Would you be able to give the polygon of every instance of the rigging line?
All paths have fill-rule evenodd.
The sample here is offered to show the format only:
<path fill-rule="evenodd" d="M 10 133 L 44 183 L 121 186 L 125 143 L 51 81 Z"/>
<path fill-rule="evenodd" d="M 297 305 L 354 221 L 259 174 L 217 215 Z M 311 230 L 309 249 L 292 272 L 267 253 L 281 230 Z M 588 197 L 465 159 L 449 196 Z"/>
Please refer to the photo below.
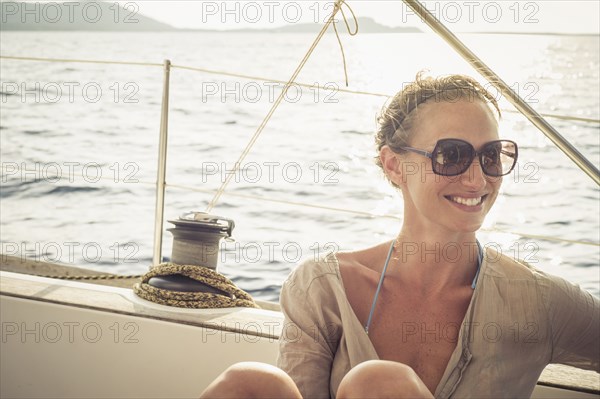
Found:
<path fill-rule="evenodd" d="M 5 58 L 5 59 L 52 62 L 81 63 L 90 63 L 123 65 L 152 66 L 164 66 L 164 64 L 157 63 L 153 63 L 117 61 L 93 60 L 61 59 L 46 58 L 26 57 L 6 56 L 0 55 L 0 59 Z M 285 84 L 287 81 L 256 76 L 235 73 L 190 66 L 172 64 L 171 69 L 175 68 L 197 72 L 234 77 L 252 80 Z M 360 95 L 364 95 L 387 98 L 392 98 L 392 94 L 369 92 L 370 91 L 353 90 L 341 88 L 335 88 L 312 84 L 294 82 L 293 84 L 303 87 L 314 89 L 320 89 Z M 570 116 L 546 113 L 540 113 L 541 116 L 555 119 L 579 121 L 589 123 L 600 123 L 600 119 Z M 501 109 L 502 112 L 519 114 L 519 110 L 505 109 Z"/>
<path fill-rule="evenodd" d="M 346 1 L 344 0 L 337 0 L 335 6 L 331 15 L 294 72 L 284 87 L 282 91 L 248 143 L 246 147 L 240 155 L 234 167 L 234 173 L 230 173 L 220 187 L 207 207 L 205 212 L 210 213 L 216 204 L 235 173 L 243 160 L 249 152 L 266 126 L 268 122 L 282 101 L 289 88 L 301 71 L 315 49 L 331 23 L 332 23 L 337 12 L 341 8 L 340 5 Z"/>
<path fill-rule="evenodd" d="M 277 79 L 234 73 L 230 72 L 206 69 L 205 68 L 177 65 L 172 65 L 172 68 L 176 68 L 198 72 L 202 72 L 210 74 L 220 75 L 240 78 L 244 79 L 262 81 L 272 83 L 281 83 L 285 85 L 286 81 Z M 352 94 L 376 96 L 377 97 L 392 97 L 392 95 L 381 93 L 377 93 L 365 91 L 353 90 L 335 87 L 335 88 L 313 84 L 297 82 L 293 82 L 293 84 L 302 87 L 311 88 L 315 88 L 332 91 L 342 92 Z"/>
<path fill-rule="evenodd" d="M 129 65 L 146 66 L 155 66 L 162 67 L 165 65 L 161 63 L 138 62 L 120 61 L 92 60 L 72 59 L 49 58 L 33 57 L 21 57 L 0 55 L 0 59 L 26 60 L 31 61 L 57 62 L 72 63 L 79 63 L 102 64 Z"/>
<path fill-rule="evenodd" d="M 251 199 L 296 206 L 303 207 L 349 213 L 369 217 L 380 217 L 396 219 L 400 219 L 399 217 L 392 215 L 386 215 L 374 214 L 370 212 L 344 208 L 327 206 L 279 199 L 270 198 L 252 195 L 229 192 L 227 195 L 240 198 Z M 212 193 L 212 190 L 192 187 L 186 185 L 168 184 L 169 187 L 207 193 Z"/>
<path fill-rule="evenodd" d="M 549 241 L 560 242 L 600 247 L 600 243 L 596 242 L 580 240 L 576 240 L 566 239 L 556 237 L 548 236 L 517 232 L 510 231 L 499 229 L 486 228 L 482 228 L 481 231 L 492 232 L 497 232 L 505 234 L 518 235 L 522 237 L 528 238 L 532 238 Z"/>
<path fill-rule="evenodd" d="M 573 162 L 600 187 L 600 170 L 540 115 L 511 88 L 489 67 L 463 43 L 435 16 L 417 0 L 403 0 L 428 26 L 444 40 L 483 77 L 501 92 L 512 105 L 517 109 Z"/>
<path fill-rule="evenodd" d="M 560 115 L 554 114 L 540 113 L 541 116 L 555 119 L 577 121 L 591 123 L 596 123 L 600 124 L 600 119 L 587 118 L 583 117 L 570 116 Z M 520 114 L 522 113 L 517 110 L 505 109 L 502 109 L 502 112 L 512 113 L 516 114 Z"/>
<path fill-rule="evenodd" d="M 345 0 L 341 0 L 339 7 L 348 32 L 350 36 L 355 36 L 358 32 L 358 22 L 356 16 L 354 12 L 345 2 Z M 348 87 L 348 78 L 346 61 L 345 54 L 343 47 L 336 24 L 336 22 L 334 19 L 333 24 L 334 31 L 341 51 L 345 80 L 346 87 Z M 350 11 L 354 20 L 355 24 L 355 30 L 351 32 L 346 16 L 342 7 L 344 4 Z M 338 7 L 338 4 L 336 2 L 335 7 Z"/>
<path fill-rule="evenodd" d="M 382 214 L 352 209 L 314 204 L 310 203 L 293 201 L 282 199 L 276 199 L 253 195 L 229 192 L 228 196 L 255 200 L 276 203 L 295 206 L 341 212 L 362 216 L 374 218 L 384 218 L 398 220 L 402 220 L 400 216 L 389 214 Z M 516 235 L 527 238 L 534 238 L 543 240 L 593 246 L 600 246 L 600 243 L 590 241 L 565 239 L 551 236 L 537 235 L 494 228 L 480 228 L 481 231 Z M 208 193 L 212 193 L 212 190 L 193 187 L 191 186 L 175 184 L 167 184 L 168 187 L 198 192 Z"/>
<path fill-rule="evenodd" d="M 282 80 L 266 78 L 267 77 L 254 76 L 229 72 L 189 66 L 177 65 L 172 65 L 172 68 L 177 68 L 197 72 L 234 77 L 251 80 L 285 84 L 286 82 Z M 389 98 L 393 97 L 393 94 L 381 93 L 359 90 L 355 90 L 340 88 L 334 88 L 315 84 L 311 84 L 298 82 L 294 82 L 295 85 L 313 89 L 320 89 L 339 92 L 352 94 L 373 96 L 378 97 Z M 578 121 L 590 123 L 600 123 L 600 119 L 570 116 L 546 113 L 540 113 L 541 116 L 557 119 Z M 508 113 L 520 114 L 519 110 L 507 109 L 505 108 L 500 111 Z"/>

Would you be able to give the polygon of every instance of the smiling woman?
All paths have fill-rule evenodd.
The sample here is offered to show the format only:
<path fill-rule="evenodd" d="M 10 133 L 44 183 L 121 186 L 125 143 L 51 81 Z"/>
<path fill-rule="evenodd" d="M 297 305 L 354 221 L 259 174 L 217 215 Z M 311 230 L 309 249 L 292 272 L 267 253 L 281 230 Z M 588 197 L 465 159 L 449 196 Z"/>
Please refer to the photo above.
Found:
<path fill-rule="evenodd" d="M 376 140 L 379 155 L 376 159 L 389 181 L 402 192 L 404 200 L 404 220 L 397 237 L 370 248 L 353 252 L 327 254 L 323 259 L 306 261 L 290 274 L 281 291 L 281 306 L 287 322 L 299 333 L 280 338 L 279 369 L 252 363 L 234 365 L 206 389 L 202 397 L 303 397 L 307 398 L 350 397 L 530 397 L 542 371 L 549 363 L 562 363 L 599 371 L 600 300 L 575 285 L 492 250 L 484 250 L 475 237 L 498 194 L 503 176 L 511 172 L 517 159 L 517 143 L 499 139 L 496 101 L 474 79 L 460 75 L 425 79 L 418 75 L 416 80 L 394 97 L 380 118 Z"/>
<path fill-rule="evenodd" d="M 487 103 L 491 103 L 500 115 L 497 103 L 476 81 L 465 76 L 454 76 L 438 79 L 422 79 L 418 75 L 416 82 L 394 97 L 381 119 L 376 139 L 379 152 L 379 164 L 392 184 L 402 190 L 404 201 L 405 226 L 410 240 L 415 240 L 415 234 L 429 236 L 436 231 L 425 220 L 438 224 L 446 218 L 458 219 L 454 223 L 463 223 L 464 215 L 456 215 L 457 210 L 470 212 L 478 220 L 471 228 L 472 233 L 482 225 L 483 219 L 495 201 L 501 182 L 498 177 L 511 170 L 516 160 L 516 152 L 512 154 L 512 164 L 500 172 L 484 173 L 490 169 L 473 165 L 473 144 L 478 149 L 498 141 L 498 123 Z M 501 152 L 494 152 L 492 163 L 502 164 Z M 431 154 L 431 164 L 422 160 L 423 153 Z M 442 236 L 447 237 L 447 231 L 441 231 Z M 467 241 L 474 242 L 474 235 Z M 419 214 L 426 219 L 418 219 Z"/>

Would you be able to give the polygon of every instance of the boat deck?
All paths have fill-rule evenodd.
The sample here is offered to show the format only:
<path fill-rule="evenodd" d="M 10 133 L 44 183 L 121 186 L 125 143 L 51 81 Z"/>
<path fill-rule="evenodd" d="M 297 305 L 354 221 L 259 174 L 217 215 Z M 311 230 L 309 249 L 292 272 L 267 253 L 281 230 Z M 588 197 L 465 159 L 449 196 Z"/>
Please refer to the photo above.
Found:
<path fill-rule="evenodd" d="M 228 366 L 236 362 L 249 360 L 274 363 L 277 355 L 278 339 L 285 327 L 277 304 L 261 302 L 262 309 L 237 308 L 217 309 L 179 309 L 151 303 L 135 296 L 130 288 L 133 282 L 120 280 L 98 280 L 104 285 L 53 279 L 5 271 L 0 271 L 0 297 L 2 325 L 1 390 L 2 397 L 179 397 L 197 397 L 206 385 Z M 587 398 L 600 397 L 600 374 L 560 365 L 549 365 L 544 371 L 534 392 L 535 398 Z M 82 270 L 58 265 L 49 266 L 39 262 L 28 262 L 28 271 L 47 275 L 57 273 L 82 274 Z M 25 264 L 3 256 L 2 269 L 14 269 Z M 126 287 L 107 285 L 109 281 Z"/>

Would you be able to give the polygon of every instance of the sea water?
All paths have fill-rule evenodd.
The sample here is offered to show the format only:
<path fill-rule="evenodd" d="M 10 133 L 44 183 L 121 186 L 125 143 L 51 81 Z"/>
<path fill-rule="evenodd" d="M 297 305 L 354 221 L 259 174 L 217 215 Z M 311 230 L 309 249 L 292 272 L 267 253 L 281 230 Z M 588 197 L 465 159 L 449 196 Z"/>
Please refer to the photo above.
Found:
<path fill-rule="evenodd" d="M 204 211 L 222 182 L 231 174 L 231 181 L 212 213 L 235 220 L 234 240 L 221 246 L 220 270 L 259 299 L 277 300 L 282 281 L 300 260 L 321 256 L 331 250 L 360 249 L 395 237 L 402 223 L 402 200 L 373 163 L 376 118 L 387 97 L 346 93 L 341 53 L 334 35 L 326 35 L 296 81 L 315 87 L 293 86 L 236 172 L 234 165 L 279 94 L 314 39 L 312 34 L 228 33 L 177 32 L 167 33 L 2 32 L 2 55 L 87 60 L 132 61 L 154 65 L 130 65 L 0 60 L 2 90 L 0 126 L 2 167 L 1 212 L 2 253 L 123 274 L 143 274 L 152 263 L 156 180 L 164 59 L 172 61 L 164 229 L 170 227 L 168 221 L 189 210 Z M 600 295 L 599 188 L 521 115 L 504 111 L 500 136 L 519 142 L 519 163 L 514 173 L 504 179 L 503 189 L 479 236 L 481 242 L 583 286 L 596 295 Z M 599 36 L 467 34 L 460 37 L 538 112 L 598 119 L 600 113 Z M 427 70 L 429 74 L 476 73 L 438 38 L 427 34 L 366 34 L 355 37 L 343 36 L 350 90 L 392 95 L 413 79 L 418 71 Z M 598 167 L 600 163 L 599 124 L 550 118 L 550 123 Z M 164 230 L 162 255 L 170 257 L 172 235 Z M 250 75 L 253 79 L 209 73 L 205 70 Z M 180 66 L 204 69 L 195 72 Z M 504 110 L 512 107 L 502 99 Z"/>

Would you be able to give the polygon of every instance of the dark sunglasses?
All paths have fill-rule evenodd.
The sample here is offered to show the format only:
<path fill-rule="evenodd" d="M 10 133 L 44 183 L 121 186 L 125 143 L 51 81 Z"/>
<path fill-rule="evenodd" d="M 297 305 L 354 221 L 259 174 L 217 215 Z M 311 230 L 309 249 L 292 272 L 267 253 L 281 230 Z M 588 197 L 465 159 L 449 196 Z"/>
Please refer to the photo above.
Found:
<path fill-rule="evenodd" d="M 516 163 L 518 155 L 518 147 L 516 143 L 510 140 L 497 140 L 489 142 L 483 145 L 479 151 L 476 151 L 470 143 L 460 139 L 441 139 L 436 144 L 432 152 L 430 152 L 410 147 L 400 147 L 401 149 L 423 155 L 431 159 L 433 172 L 436 174 L 444 176 L 456 176 L 461 174 L 468 170 L 468 169 L 477 155 L 484 174 L 495 177 L 503 176 L 509 174 L 513 169 Z"/>

